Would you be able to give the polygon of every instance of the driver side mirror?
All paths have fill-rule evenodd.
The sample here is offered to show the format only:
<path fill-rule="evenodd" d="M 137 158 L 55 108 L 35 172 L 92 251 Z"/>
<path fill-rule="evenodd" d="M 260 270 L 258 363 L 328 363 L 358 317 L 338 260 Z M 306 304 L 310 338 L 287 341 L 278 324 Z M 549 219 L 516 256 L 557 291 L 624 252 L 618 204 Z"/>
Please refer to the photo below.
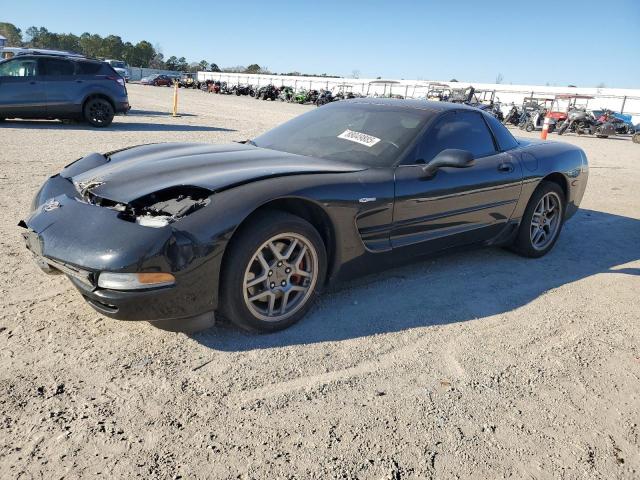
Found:
<path fill-rule="evenodd" d="M 422 169 L 426 176 L 433 176 L 439 168 L 445 167 L 460 168 L 466 168 L 471 167 L 474 163 L 474 158 L 472 153 L 466 150 L 454 149 L 446 149 L 441 152 L 427 164 Z"/>

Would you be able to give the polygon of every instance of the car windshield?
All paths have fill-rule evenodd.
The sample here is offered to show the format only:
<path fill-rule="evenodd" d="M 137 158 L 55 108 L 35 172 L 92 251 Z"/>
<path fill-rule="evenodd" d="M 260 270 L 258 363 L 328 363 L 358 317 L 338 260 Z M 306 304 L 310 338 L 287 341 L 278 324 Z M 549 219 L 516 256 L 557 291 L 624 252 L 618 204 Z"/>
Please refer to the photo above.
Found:
<path fill-rule="evenodd" d="M 115 68 L 126 68 L 126 63 L 122 61 L 110 61 L 111 66 Z"/>
<path fill-rule="evenodd" d="M 419 132 L 432 113 L 424 110 L 383 105 L 341 102 L 318 108 L 277 127 L 254 139 L 252 143 L 259 147 L 318 158 L 351 162 L 376 167 L 392 166 L 398 158 Z"/>

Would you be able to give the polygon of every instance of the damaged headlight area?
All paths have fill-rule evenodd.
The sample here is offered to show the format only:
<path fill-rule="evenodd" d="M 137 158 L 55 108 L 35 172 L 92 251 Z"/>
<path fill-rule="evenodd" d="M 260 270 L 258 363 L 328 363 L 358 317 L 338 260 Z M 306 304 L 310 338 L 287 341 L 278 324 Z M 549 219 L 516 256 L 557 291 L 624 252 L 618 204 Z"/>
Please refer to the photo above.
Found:
<path fill-rule="evenodd" d="M 79 191 L 84 199 L 92 204 L 112 209 L 120 212 L 119 217 L 124 220 L 134 222 L 142 226 L 156 228 L 162 228 L 204 207 L 210 203 L 212 192 L 204 188 L 193 186 L 179 186 L 167 188 L 144 196 L 125 204 L 100 197 L 92 193 L 91 189 L 102 184 L 102 182 L 94 182 L 89 185 L 76 185 Z"/>

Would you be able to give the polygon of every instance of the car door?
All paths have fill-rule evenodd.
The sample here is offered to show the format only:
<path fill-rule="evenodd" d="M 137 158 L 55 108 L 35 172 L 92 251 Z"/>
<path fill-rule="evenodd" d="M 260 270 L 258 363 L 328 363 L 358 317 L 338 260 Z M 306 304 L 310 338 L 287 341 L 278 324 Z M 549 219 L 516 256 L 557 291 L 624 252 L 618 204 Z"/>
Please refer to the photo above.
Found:
<path fill-rule="evenodd" d="M 31 57 L 23 58 L 17 57 L 0 64 L 0 116 L 7 117 L 32 117 L 45 116 L 45 105 L 46 101 L 43 83 L 39 76 L 37 59 Z"/>
<path fill-rule="evenodd" d="M 76 84 L 81 80 L 75 77 L 75 66 L 72 61 L 62 58 L 40 58 L 40 69 L 44 83 L 46 98 L 47 114 L 53 116 L 74 113 L 79 108 L 75 93 L 80 85 Z"/>
<path fill-rule="evenodd" d="M 418 246 L 419 252 L 427 253 L 451 247 L 486 241 L 497 236 L 506 225 L 514 210 L 521 191 L 522 174 L 517 159 L 507 151 L 501 151 L 481 112 L 458 110 L 445 113 L 428 128 L 412 154 L 396 169 L 394 213 L 391 243 L 394 248 L 412 245 Z M 422 167 L 443 150 L 452 148 L 470 151 L 475 156 L 473 165 L 466 168 L 439 168 L 434 175 L 426 176 Z"/>

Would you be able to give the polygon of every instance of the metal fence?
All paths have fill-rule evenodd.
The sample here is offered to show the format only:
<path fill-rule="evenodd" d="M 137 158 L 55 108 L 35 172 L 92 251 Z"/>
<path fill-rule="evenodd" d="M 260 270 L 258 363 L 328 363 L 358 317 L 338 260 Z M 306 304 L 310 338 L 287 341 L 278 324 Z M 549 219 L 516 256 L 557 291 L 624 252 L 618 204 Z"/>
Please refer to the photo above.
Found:
<path fill-rule="evenodd" d="M 430 86 L 437 84 L 454 88 L 465 88 L 472 85 L 478 90 L 492 90 L 496 92 L 496 100 L 504 107 L 514 104 L 520 105 L 525 97 L 533 96 L 553 99 L 557 95 L 568 94 L 587 95 L 594 98 L 581 100 L 580 104 L 594 110 L 606 108 L 633 116 L 635 122 L 640 122 L 640 89 L 588 88 L 493 84 L 483 84 L 463 82 L 438 82 L 411 80 L 349 79 L 341 78 L 309 77 L 232 73 L 206 72 L 197 72 L 198 81 L 217 80 L 233 84 L 249 84 L 260 86 L 271 84 L 278 86 L 289 86 L 297 90 L 304 89 L 344 90 L 367 96 L 385 96 L 400 95 L 406 98 L 425 98 Z M 560 102 L 559 108 L 567 106 Z"/>
<path fill-rule="evenodd" d="M 131 78 L 129 79 L 132 81 L 138 81 L 142 78 L 147 76 L 156 74 L 175 75 L 182 75 L 183 72 L 178 71 L 155 69 L 150 68 L 134 67 L 128 67 L 130 71 Z"/>

